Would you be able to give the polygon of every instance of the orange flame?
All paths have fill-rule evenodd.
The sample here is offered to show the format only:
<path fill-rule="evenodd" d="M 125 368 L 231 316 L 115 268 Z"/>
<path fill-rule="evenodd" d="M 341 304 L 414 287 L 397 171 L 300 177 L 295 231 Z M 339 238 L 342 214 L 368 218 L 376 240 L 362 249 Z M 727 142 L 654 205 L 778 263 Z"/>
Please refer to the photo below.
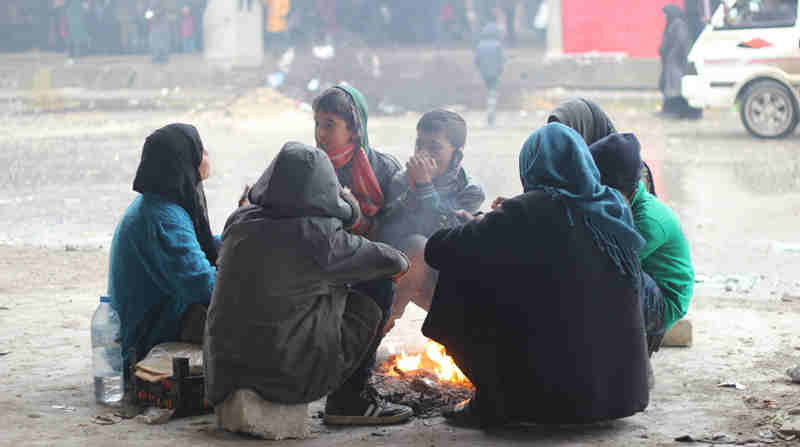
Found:
<path fill-rule="evenodd" d="M 393 368 L 402 372 L 411 372 L 416 371 L 425 367 L 430 367 L 433 371 L 440 381 L 454 383 L 466 386 L 473 386 L 469 380 L 457 366 L 451 357 L 447 355 L 445 347 L 431 340 L 427 340 L 425 352 L 419 354 L 409 355 L 404 352 L 395 357 Z"/>

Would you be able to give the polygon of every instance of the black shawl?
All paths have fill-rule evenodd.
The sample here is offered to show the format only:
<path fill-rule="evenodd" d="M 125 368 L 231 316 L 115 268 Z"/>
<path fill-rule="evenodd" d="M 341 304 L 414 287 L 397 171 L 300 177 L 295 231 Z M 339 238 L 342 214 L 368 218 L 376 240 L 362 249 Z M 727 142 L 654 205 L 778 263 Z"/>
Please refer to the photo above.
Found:
<path fill-rule="evenodd" d="M 217 245 L 210 228 L 206 200 L 198 168 L 202 160 L 204 149 L 197 129 L 192 125 L 176 123 L 160 128 L 147 137 L 143 147 L 141 160 L 133 184 L 133 190 L 142 193 L 156 193 L 176 203 L 186 210 L 192 220 L 198 240 L 210 263 L 216 266 L 217 254 Z"/>

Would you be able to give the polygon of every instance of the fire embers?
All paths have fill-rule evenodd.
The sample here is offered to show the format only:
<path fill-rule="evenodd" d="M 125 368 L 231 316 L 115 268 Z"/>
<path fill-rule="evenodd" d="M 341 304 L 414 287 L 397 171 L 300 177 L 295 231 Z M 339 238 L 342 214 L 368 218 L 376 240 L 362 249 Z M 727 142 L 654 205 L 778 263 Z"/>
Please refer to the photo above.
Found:
<path fill-rule="evenodd" d="M 391 356 L 379 368 L 378 374 L 373 375 L 373 384 L 387 400 L 412 407 L 418 417 L 426 418 L 438 416 L 444 408 L 471 398 L 474 388 L 468 379 L 457 367 L 442 345 L 429 340 L 423 353 L 409 355 L 404 353 Z"/>

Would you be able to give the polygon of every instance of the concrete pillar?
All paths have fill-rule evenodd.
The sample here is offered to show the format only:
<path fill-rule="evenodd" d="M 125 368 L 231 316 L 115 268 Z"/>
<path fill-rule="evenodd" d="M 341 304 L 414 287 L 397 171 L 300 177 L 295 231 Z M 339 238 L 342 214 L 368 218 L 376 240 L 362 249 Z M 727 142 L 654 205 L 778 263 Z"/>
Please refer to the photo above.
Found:
<path fill-rule="evenodd" d="M 558 56 L 563 54 L 563 33 L 561 0 L 548 0 L 547 2 L 549 17 L 548 15 L 547 36 L 547 56 Z"/>
<path fill-rule="evenodd" d="M 263 8 L 261 0 L 209 0 L 204 15 L 203 23 L 204 29 L 204 56 L 209 63 L 227 70 L 236 67 L 253 67 L 260 66 L 263 62 L 264 56 L 263 33 Z"/>

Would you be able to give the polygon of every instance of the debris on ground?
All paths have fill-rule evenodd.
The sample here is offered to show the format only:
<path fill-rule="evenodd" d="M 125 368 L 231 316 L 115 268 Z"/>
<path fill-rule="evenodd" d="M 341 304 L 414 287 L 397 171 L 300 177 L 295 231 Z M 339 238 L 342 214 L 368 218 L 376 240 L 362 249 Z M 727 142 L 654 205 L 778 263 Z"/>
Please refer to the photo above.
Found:
<path fill-rule="evenodd" d="M 777 435 L 792 436 L 800 435 L 800 418 L 791 418 L 784 421 L 781 426 Z"/>
<path fill-rule="evenodd" d="M 787 369 L 786 374 L 791 378 L 792 382 L 799 383 L 800 383 L 800 365 Z"/>
<path fill-rule="evenodd" d="M 166 424 L 170 420 L 173 415 L 175 411 L 174 409 L 165 409 L 150 407 L 142 414 L 138 415 L 135 419 L 139 422 L 144 423 L 150 425 L 157 425 Z"/>
<path fill-rule="evenodd" d="M 787 244 L 783 243 L 775 242 L 774 247 L 776 251 L 786 253 L 800 253 L 800 245 L 796 244 Z"/>
<path fill-rule="evenodd" d="M 685 443 L 698 443 L 718 445 L 731 444 L 741 444 L 737 440 L 724 433 L 716 433 L 710 437 L 696 438 L 690 435 L 683 435 L 674 439 L 676 442 Z"/>
<path fill-rule="evenodd" d="M 113 425 L 118 423 L 122 421 L 122 417 L 115 415 L 112 414 L 108 415 L 98 415 L 91 419 L 91 422 L 98 425 Z"/>
<path fill-rule="evenodd" d="M 718 387 L 723 388 L 733 388 L 739 390 L 745 390 L 746 386 L 739 383 L 733 382 L 722 382 L 717 385 Z"/>
<path fill-rule="evenodd" d="M 439 381 L 434 373 L 426 370 L 418 370 L 399 374 L 393 373 L 384 368 L 380 368 L 378 372 L 372 376 L 372 384 L 385 399 L 391 402 L 411 407 L 414 411 L 415 417 L 426 419 L 440 416 L 443 410 L 447 408 L 471 398 L 475 388 L 455 383 Z"/>
<path fill-rule="evenodd" d="M 63 410 L 64 412 L 71 413 L 76 411 L 78 410 L 74 407 L 65 405 L 52 405 L 51 408 L 59 410 Z"/>
<path fill-rule="evenodd" d="M 773 409 L 777 407 L 775 401 L 768 399 L 762 399 L 755 396 L 748 396 L 743 398 L 744 402 L 751 408 L 756 409 L 763 409 L 761 410 L 769 409 Z"/>

